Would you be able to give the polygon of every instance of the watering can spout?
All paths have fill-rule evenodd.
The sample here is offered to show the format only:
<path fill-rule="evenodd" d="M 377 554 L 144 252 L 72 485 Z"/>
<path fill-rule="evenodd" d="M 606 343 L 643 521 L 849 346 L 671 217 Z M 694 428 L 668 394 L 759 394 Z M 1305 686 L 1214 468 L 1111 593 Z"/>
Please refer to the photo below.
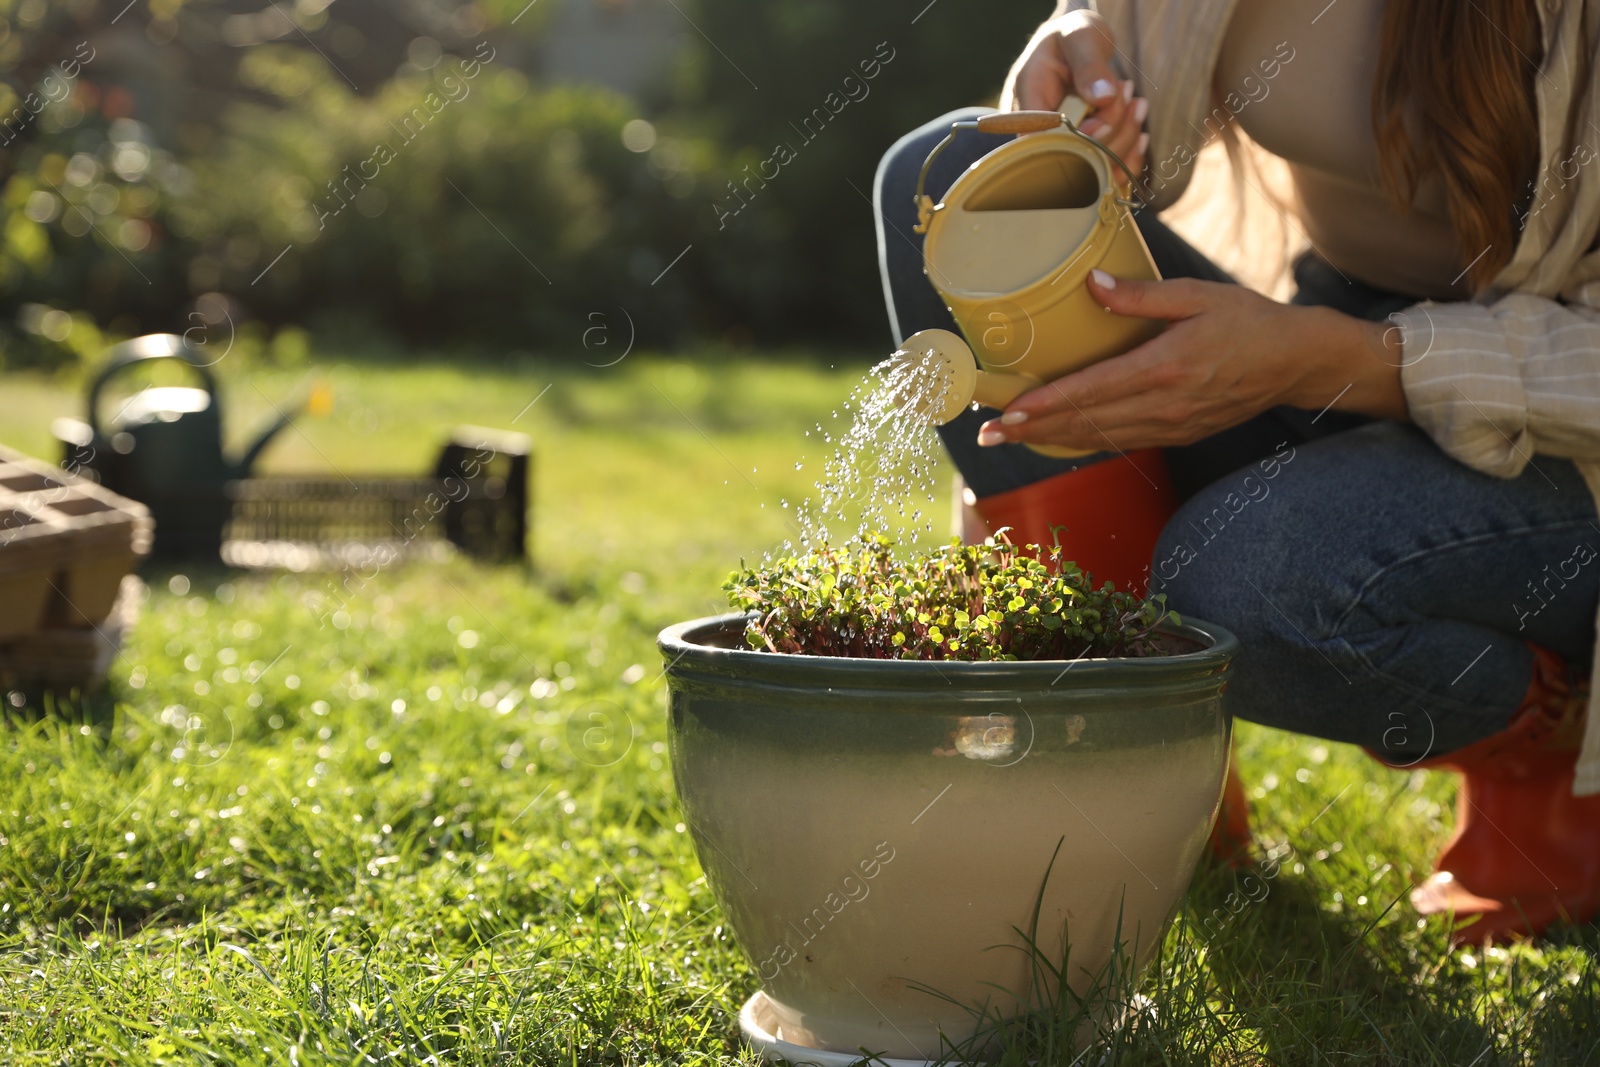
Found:
<path fill-rule="evenodd" d="M 255 463 L 261 454 L 283 429 L 290 425 L 299 410 L 298 406 L 279 415 L 246 449 L 237 461 L 231 465 L 233 478 L 241 479 L 249 477 Z"/>
<path fill-rule="evenodd" d="M 291 425 L 300 414 L 308 411 L 314 415 L 325 415 L 332 409 L 332 393 L 324 383 L 318 383 L 296 401 L 279 409 L 279 417 L 267 426 L 246 449 L 237 462 L 231 465 L 233 472 L 232 477 L 241 479 L 250 477 L 255 463 L 261 454 L 284 429 Z"/>
<path fill-rule="evenodd" d="M 901 408 L 940 426 L 950 422 L 972 403 L 1002 410 L 1019 396 L 1041 384 L 1041 380 L 1026 374 L 981 370 L 971 349 L 956 333 L 941 329 L 929 329 L 910 335 L 891 357 L 890 379 L 896 394 L 902 398 Z"/>

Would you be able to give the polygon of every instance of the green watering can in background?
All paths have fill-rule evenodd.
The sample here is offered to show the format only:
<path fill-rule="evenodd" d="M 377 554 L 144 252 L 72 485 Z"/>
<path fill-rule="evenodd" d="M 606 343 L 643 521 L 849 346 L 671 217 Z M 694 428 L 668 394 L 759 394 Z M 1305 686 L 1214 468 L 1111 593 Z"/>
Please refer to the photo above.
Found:
<path fill-rule="evenodd" d="M 148 505 L 155 524 L 153 554 L 167 557 L 218 559 L 231 508 L 225 484 L 248 476 L 260 453 L 293 418 L 299 406 L 275 420 L 233 461 L 223 453 L 221 402 L 208 360 L 179 335 L 153 333 L 114 346 L 88 390 L 86 420 L 57 419 L 51 429 L 64 446 L 63 467 L 96 478 L 104 487 Z M 128 368 L 169 360 L 186 365 L 201 385 L 148 387 L 127 400 L 108 422 L 101 422 L 100 403 L 109 382 Z"/>

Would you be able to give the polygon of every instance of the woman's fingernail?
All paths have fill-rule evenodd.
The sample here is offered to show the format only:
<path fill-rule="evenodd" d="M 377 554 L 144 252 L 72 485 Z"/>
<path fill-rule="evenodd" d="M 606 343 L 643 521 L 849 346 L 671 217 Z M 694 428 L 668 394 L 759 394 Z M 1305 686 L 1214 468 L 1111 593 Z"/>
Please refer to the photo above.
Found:
<path fill-rule="evenodd" d="M 1027 421 L 1029 417 L 1029 413 L 1021 410 L 1006 411 L 1000 418 L 1001 423 L 1008 425 L 1016 425 Z"/>
<path fill-rule="evenodd" d="M 1133 111 L 1136 122 L 1143 124 L 1148 114 L 1149 108 L 1149 102 L 1147 98 L 1139 98 L 1133 105 Z"/>
<path fill-rule="evenodd" d="M 1142 133 L 1137 144 L 1137 154 L 1143 156 L 1147 153 L 1150 141 L 1149 133 Z"/>
<path fill-rule="evenodd" d="M 1104 101 L 1114 97 L 1117 91 L 1112 82 L 1106 79 L 1098 79 L 1090 87 L 1090 92 L 1094 101 Z"/>
<path fill-rule="evenodd" d="M 1096 284 L 1106 289 L 1113 290 L 1116 288 L 1116 280 L 1106 272 L 1099 269 L 1092 269 L 1091 274 Z"/>
<path fill-rule="evenodd" d="M 990 447 L 1004 443 L 1006 439 L 1004 434 L 1000 430 L 985 428 L 978 433 L 977 442 L 981 447 Z"/>
<path fill-rule="evenodd" d="M 1130 102 L 1133 96 L 1134 88 L 1134 83 L 1130 80 L 1124 83 L 1122 95 L 1124 104 Z"/>

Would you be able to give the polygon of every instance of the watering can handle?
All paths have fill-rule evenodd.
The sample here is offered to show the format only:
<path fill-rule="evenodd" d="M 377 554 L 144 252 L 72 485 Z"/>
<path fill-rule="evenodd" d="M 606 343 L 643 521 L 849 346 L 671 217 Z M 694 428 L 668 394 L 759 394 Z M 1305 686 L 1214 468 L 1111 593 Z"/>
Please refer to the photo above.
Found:
<path fill-rule="evenodd" d="M 208 366 L 183 337 L 173 334 L 152 334 L 135 338 L 114 346 L 108 353 L 106 363 L 91 384 L 87 399 L 87 422 L 95 434 L 104 435 L 99 424 L 98 403 L 104 387 L 112 377 L 127 367 L 146 361 L 170 359 L 187 364 L 199 377 L 214 406 L 218 403 L 216 382 Z"/>
<path fill-rule="evenodd" d="M 1058 112 L 1037 110 L 1023 110 L 997 113 L 982 116 L 976 120 L 976 129 L 981 133 L 1023 134 L 1056 129 L 1064 124 L 1064 116 Z"/>

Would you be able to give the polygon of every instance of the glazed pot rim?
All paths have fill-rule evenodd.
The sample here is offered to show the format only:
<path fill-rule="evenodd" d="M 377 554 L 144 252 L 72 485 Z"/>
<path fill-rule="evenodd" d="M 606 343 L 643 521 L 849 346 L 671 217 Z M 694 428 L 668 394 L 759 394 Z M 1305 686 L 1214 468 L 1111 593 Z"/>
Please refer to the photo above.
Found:
<path fill-rule="evenodd" d="M 1196 680 L 1225 672 L 1239 649 L 1238 639 L 1223 626 L 1186 617 L 1182 626 L 1162 625 L 1161 630 L 1197 642 L 1201 647 L 1177 654 L 1161 656 L 1018 661 L 942 661 L 863 659 L 775 653 L 708 643 L 707 638 L 742 639 L 741 632 L 750 615 L 731 613 L 684 621 L 661 630 L 657 640 L 668 677 L 698 675 L 774 685 L 853 689 L 1012 689 L 1045 688 L 1074 689 Z"/>

